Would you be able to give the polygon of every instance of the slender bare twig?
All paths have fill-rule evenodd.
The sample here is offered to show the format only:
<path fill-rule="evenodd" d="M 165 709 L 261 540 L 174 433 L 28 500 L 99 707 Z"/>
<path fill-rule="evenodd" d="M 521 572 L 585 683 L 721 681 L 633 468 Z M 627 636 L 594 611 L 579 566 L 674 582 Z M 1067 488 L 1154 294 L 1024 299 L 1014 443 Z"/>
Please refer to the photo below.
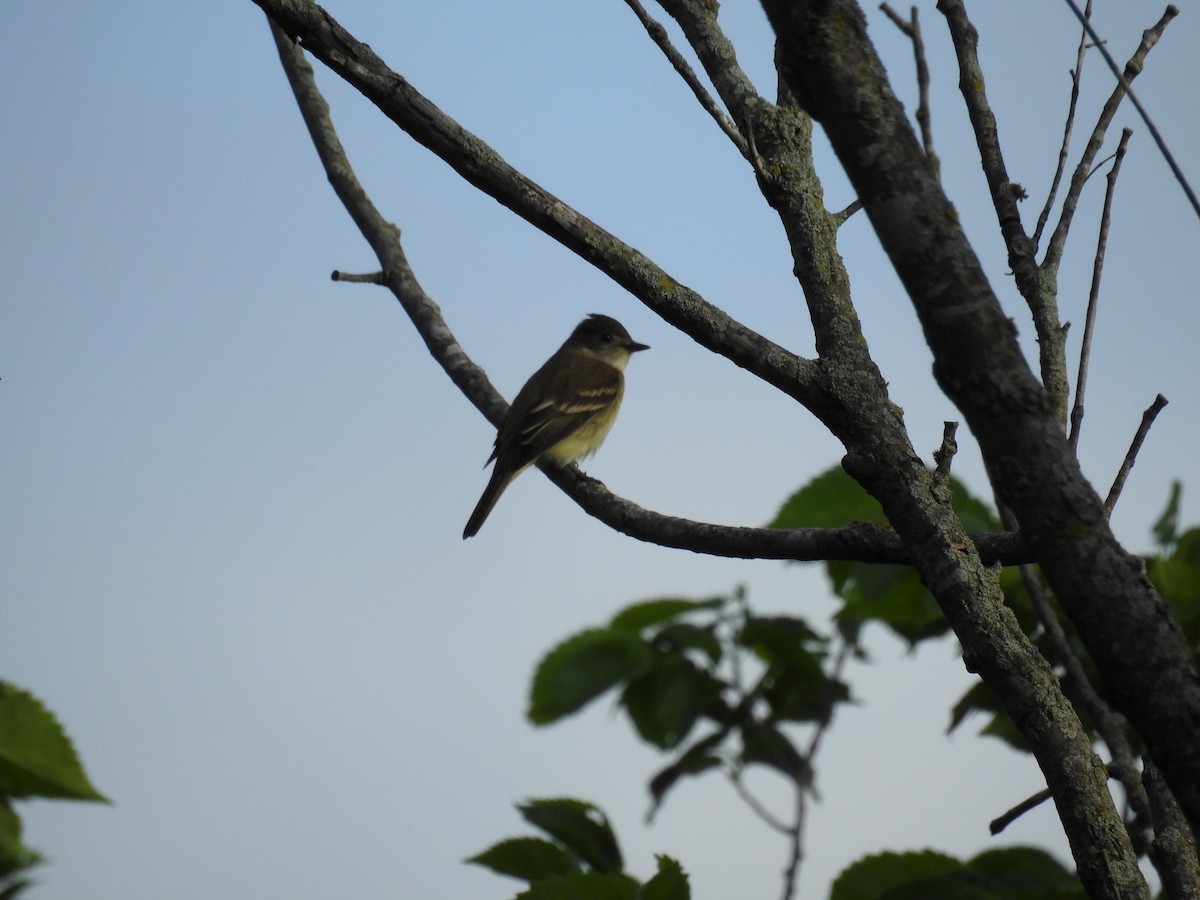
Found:
<path fill-rule="evenodd" d="M 888 17 L 912 42 L 915 60 L 918 88 L 918 106 L 914 117 L 921 131 L 922 141 L 926 156 L 933 165 L 935 172 L 939 171 L 940 164 L 934 149 L 929 98 L 930 77 L 919 19 L 919 12 L 916 6 L 911 7 L 909 21 L 904 20 L 887 2 L 881 4 L 881 9 Z"/>
<path fill-rule="evenodd" d="M 862 209 L 863 205 L 861 201 L 856 199 L 843 209 L 834 214 L 835 226 L 839 226 L 854 214 Z"/>
<path fill-rule="evenodd" d="M 720 128 L 735 145 L 743 157 L 749 159 L 749 147 L 745 138 L 702 84 L 692 68 L 671 42 L 664 26 L 652 17 L 648 13 L 638 0 L 626 0 L 627 5 L 631 8 L 649 35 L 691 90 L 704 109 L 709 113 Z"/>
<path fill-rule="evenodd" d="M 1065 169 L 1076 110 L 1080 93 L 1080 84 L 1086 49 L 1088 45 L 1088 34 L 1086 29 L 1081 29 L 1077 50 L 1075 67 L 1071 70 L 1071 89 L 1069 103 L 1056 168 L 1046 200 L 1038 219 L 1032 238 L 1032 243 L 1035 251 L 1039 244 L 1053 205 Z M 1087 1 L 1084 13 L 1085 18 L 1090 19 L 1092 11 L 1092 0 Z"/>
<path fill-rule="evenodd" d="M 1112 166 L 1107 176 L 1107 184 L 1100 224 L 1081 347 L 1074 402 L 1070 418 L 1071 427 L 1069 443 L 1072 448 L 1077 450 L 1084 413 L 1084 402 L 1092 340 L 1098 304 L 1099 289 L 1111 220 L 1111 212 L 1116 182 L 1132 131 L 1126 127 L 1122 133 Z"/>
<path fill-rule="evenodd" d="M 367 283 L 379 285 L 386 285 L 386 274 L 381 271 L 372 273 L 360 274 L 342 272 L 338 270 L 334 270 L 331 274 L 331 280 L 339 282 L 362 283 Z"/>
<path fill-rule="evenodd" d="M 1089 20 L 1073 0 L 1066 1 L 1092 39 L 1124 91 L 1128 94 L 1132 103 L 1147 127 L 1162 155 L 1192 206 L 1198 217 L 1200 217 L 1200 201 L 1166 144 L 1159 131 L 1143 105 L 1129 85 L 1130 75 L 1128 68 L 1123 74 Z M 1179 13 L 1178 7 L 1169 4 L 1160 23 L 1161 26 Z"/>
<path fill-rule="evenodd" d="M 1179 13 L 1175 7 L 1169 5 L 1163 15 L 1155 25 L 1143 32 L 1142 39 L 1127 63 L 1118 84 L 1104 105 L 1073 174 L 1054 230 L 1051 235 L 1040 267 L 1045 274 L 1055 275 L 1060 264 L 1070 226 L 1084 185 L 1090 173 L 1109 126 L 1133 79 L 1141 73 L 1147 54 L 1156 45 L 1167 25 Z M 1084 24 L 1095 41 L 1095 36 L 1088 23 Z M 1107 50 L 1100 46 L 1108 59 Z"/>
<path fill-rule="evenodd" d="M 1104 506 L 1106 514 L 1110 515 L 1118 499 L 1146 436 L 1156 417 L 1168 403 L 1167 399 L 1158 393 L 1155 400 L 1146 410 L 1143 415 L 1142 420 L 1121 466 L 1107 496 Z"/>
<path fill-rule="evenodd" d="M 1050 799 L 1052 795 L 1049 790 L 1044 789 L 1029 797 L 989 823 L 989 832 L 993 835 L 999 834 L 1013 822 L 1021 816 Z"/>

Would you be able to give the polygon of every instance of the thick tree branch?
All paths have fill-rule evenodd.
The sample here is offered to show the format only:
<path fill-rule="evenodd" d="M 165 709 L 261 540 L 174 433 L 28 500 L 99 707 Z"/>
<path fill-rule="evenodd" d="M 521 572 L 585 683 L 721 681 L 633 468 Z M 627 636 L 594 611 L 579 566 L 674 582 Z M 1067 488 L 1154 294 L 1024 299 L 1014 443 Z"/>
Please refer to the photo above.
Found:
<path fill-rule="evenodd" d="M 1139 559 L 1121 548 L 1111 533 L 1099 497 L 1083 477 L 1061 429 L 1055 406 L 1028 368 L 1006 318 L 894 95 L 867 35 L 861 10 L 848 0 L 764 1 L 779 40 L 781 68 L 799 101 L 822 124 L 914 304 L 932 350 L 938 382 L 963 413 L 978 440 L 1002 502 L 1014 511 L 1056 594 L 1104 676 L 1104 691 L 1146 741 L 1191 821 L 1200 819 L 1200 685 L 1187 645 L 1145 576 Z M 1072 769 L 1038 754 L 1086 886 L 1098 896 L 1145 896 L 1147 891 L 1123 829 L 1101 785 L 1085 790 Z M 1038 711 L 1008 708 L 1024 734 L 1032 723 L 1023 718 Z M 1083 765 L 1083 747 L 1062 750 Z"/>

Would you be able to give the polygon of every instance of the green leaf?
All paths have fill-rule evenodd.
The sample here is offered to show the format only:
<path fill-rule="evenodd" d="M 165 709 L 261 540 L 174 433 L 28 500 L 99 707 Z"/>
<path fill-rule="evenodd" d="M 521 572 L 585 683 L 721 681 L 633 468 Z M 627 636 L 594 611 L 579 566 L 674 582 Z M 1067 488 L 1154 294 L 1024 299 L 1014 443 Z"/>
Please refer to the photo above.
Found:
<path fill-rule="evenodd" d="M 998 516 L 986 502 L 972 494 L 963 482 L 952 476 L 948 480 L 951 493 L 951 506 L 967 531 L 974 532 L 995 532 L 1003 530 L 1003 525 Z"/>
<path fill-rule="evenodd" d="M 829 678 L 819 666 L 806 670 L 794 667 L 772 671 L 765 680 L 761 694 L 770 711 L 768 717 L 770 721 L 811 722 L 824 721 L 830 716 L 835 704 L 850 701 L 850 689 L 844 682 Z"/>
<path fill-rule="evenodd" d="M 778 729 L 766 724 L 759 724 L 751 728 L 743 729 L 742 734 L 743 748 L 740 759 L 743 763 L 764 765 L 776 770 L 799 785 L 808 785 L 811 781 L 811 769 L 801 753 L 784 733 Z"/>
<path fill-rule="evenodd" d="M 15 900 L 34 884 L 33 880 L 21 878 L 6 884 L 0 884 L 0 900 Z"/>
<path fill-rule="evenodd" d="M 554 875 L 560 875 L 580 871 L 577 859 L 559 845 L 539 838 L 529 837 L 519 837 L 501 841 L 479 854 L 466 860 L 466 862 L 483 866 L 497 873 L 531 882 Z"/>
<path fill-rule="evenodd" d="M 749 616 L 737 637 L 738 643 L 751 650 L 768 665 L 787 665 L 808 666 L 814 657 L 814 651 L 822 650 L 827 640 L 813 631 L 803 619 L 789 616 Z"/>
<path fill-rule="evenodd" d="M 21 841 L 22 825 L 19 817 L 6 800 L 0 799 L 0 877 L 6 877 L 37 864 L 40 860 L 39 855 L 25 847 Z"/>
<path fill-rule="evenodd" d="M 898 853 L 889 852 L 868 856 L 854 863 L 838 876 L 830 890 L 829 900 L 883 900 L 892 897 L 891 891 L 906 884 L 925 880 L 959 869 L 961 865 L 957 858 L 927 850 L 918 852 Z M 942 896 L 930 894 L 930 898 Z"/>
<path fill-rule="evenodd" d="M 690 900 L 690 891 L 687 876 L 678 862 L 670 857 L 663 855 L 656 856 L 659 871 L 641 889 L 637 894 L 637 900 Z"/>
<path fill-rule="evenodd" d="M 913 569 L 902 566 L 850 563 L 850 571 L 838 593 L 846 601 L 835 617 L 840 629 L 849 637 L 853 637 L 865 622 L 874 621 L 882 623 L 914 647 L 920 641 L 944 635 L 950 629 L 940 609 Z"/>
<path fill-rule="evenodd" d="M 518 895 L 514 900 L 636 900 L 640 884 L 634 879 L 624 874 L 601 874 L 593 872 L 587 872 L 547 878 L 532 884 L 529 889 Z"/>
<path fill-rule="evenodd" d="M 681 654 L 671 654 L 629 683 L 622 693 L 621 701 L 629 714 L 639 734 L 644 740 L 664 749 L 674 747 L 685 739 L 698 718 L 720 691 L 719 686 L 709 674 L 701 670 Z"/>
<path fill-rule="evenodd" d="M 614 833 L 604 813 L 593 804 L 571 798 L 534 799 L 517 807 L 526 821 L 545 832 L 581 859 L 594 871 L 604 873 L 617 873 L 623 869 L 622 856 Z"/>
<path fill-rule="evenodd" d="M 693 612 L 719 609 L 727 601 L 723 598 L 718 597 L 701 601 L 673 598 L 663 598 L 640 602 L 626 607 L 617 613 L 611 621 L 611 627 L 638 632 L 650 626 L 673 620 Z"/>
<path fill-rule="evenodd" d="M 637 635 L 624 630 L 612 629 L 596 629 L 582 632 L 564 641 L 548 653 L 539 664 L 533 679 L 528 717 L 536 725 L 548 724 L 575 712 L 611 688 L 638 675 L 653 662 L 655 655 L 651 648 Z"/>
<path fill-rule="evenodd" d="M 1171 491 L 1167 505 L 1159 518 L 1152 527 L 1152 532 L 1158 545 L 1165 548 L 1174 542 L 1178 533 L 1178 524 L 1182 487 L 1181 483 L 1177 480 L 1172 482 Z"/>
<path fill-rule="evenodd" d="M 847 474 L 839 465 L 817 476 L 788 499 L 767 527 L 787 529 L 808 527 L 815 528 L 834 528 L 856 521 L 871 522 L 887 522 L 878 502 Z"/>
<path fill-rule="evenodd" d="M 5 682 L 0 682 L 0 797 L 40 796 L 54 798 L 109 802 L 89 782 L 71 742 L 54 716 L 31 694 Z"/>
<path fill-rule="evenodd" d="M 966 863 L 968 870 L 984 878 L 991 887 L 1005 897 L 1020 898 L 1024 900 L 1085 900 L 1086 895 L 1076 875 L 1045 851 L 1034 847 L 1007 847 L 984 851 Z"/>
<path fill-rule="evenodd" d="M 651 811 L 651 816 L 661 806 L 666 794 L 681 778 L 700 774 L 721 765 L 722 759 L 714 752 L 726 738 L 727 730 L 721 730 L 700 740 L 689 748 L 673 763 L 659 771 L 650 781 L 649 788 L 653 801 Z"/>
<path fill-rule="evenodd" d="M 1026 741 L 1003 708 L 996 694 L 980 680 L 969 689 L 952 708 L 951 719 L 947 732 L 953 732 L 972 713 L 983 713 L 988 716 L 988 723 L 980 730 L 979 735 L 995 737 L 1003 741 L 1015 750 L 1028 753 L 1031 751 Z"/>
<path fill-rule="evenodd" d="M 703 652 L 714 664 L 719 662 L 723 654 L 721 644 L 711 628 L 698 626 L 687 622 L 672 622 L 656 633 L 651 639 L 651 643 L 657 648 L 664 651 L 679 651 L 694 649 Z"/>

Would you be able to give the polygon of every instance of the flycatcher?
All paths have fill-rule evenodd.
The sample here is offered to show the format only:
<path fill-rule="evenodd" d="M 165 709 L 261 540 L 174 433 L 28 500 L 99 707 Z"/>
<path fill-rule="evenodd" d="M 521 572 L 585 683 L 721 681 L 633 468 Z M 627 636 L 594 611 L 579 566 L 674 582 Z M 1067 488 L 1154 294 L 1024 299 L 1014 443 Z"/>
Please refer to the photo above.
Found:
<path fill-rule="evenodd" d="M 632 354 L 649 348 L 633 340 L 619 321 L 594 313 L 578 325 L 561 347 L 533 374 L 518 393 L 500 427 L 488 462 L 496 461 L 491 477 L 463 532 L 463 539 L 476 535 L 504 490 L 519 474 L 535 462 L 548 461 L 563 467 L 598 450 L 616 419 L 624 389 L 623 371 Z"/>

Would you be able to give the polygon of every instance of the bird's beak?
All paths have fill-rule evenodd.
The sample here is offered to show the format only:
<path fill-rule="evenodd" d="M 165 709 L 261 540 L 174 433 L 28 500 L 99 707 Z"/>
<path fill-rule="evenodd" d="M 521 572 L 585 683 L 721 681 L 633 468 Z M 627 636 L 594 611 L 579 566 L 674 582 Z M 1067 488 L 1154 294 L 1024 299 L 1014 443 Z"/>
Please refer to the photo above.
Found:
<path fill-rule="evenodd" d="M 628 347 L 629 352 L 631 353 L 650 349 L 649 345 L 631 341 Z"/>

